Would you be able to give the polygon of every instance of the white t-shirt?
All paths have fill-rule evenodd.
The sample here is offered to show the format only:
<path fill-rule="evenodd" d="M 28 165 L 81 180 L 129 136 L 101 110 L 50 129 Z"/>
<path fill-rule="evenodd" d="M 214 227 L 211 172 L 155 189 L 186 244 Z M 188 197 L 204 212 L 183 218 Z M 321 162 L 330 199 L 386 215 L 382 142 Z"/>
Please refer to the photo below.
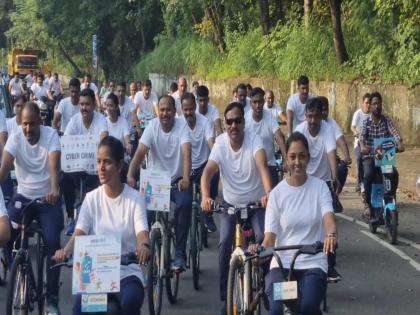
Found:
<path fill-rule="evenodd" d="M 124 103 L 121 107 L 121 105 L 119 105 L 120 113 L 121 117 L 125 119 L 129 125 L 130 127 L 131 125 L 131 116 L 134 109 L 135 111 L 135 107 L 133 103 L 129 97 L 125 96 Z"/>
<path fill-rule="evenodd" d="M 355 127 L 358 133 L 362 132 L 361 131 L 362 125 L 365 120 L 369 117 L 370 117 L 370 113 L 365 114 L 361 109 L 358 109 L 353 115 L 351 126 L 351 127 Z M 358 138 L 355 138 L 354 141 L 354 145 L 355 149 L 357 147 L 359 142 Z"/>
<path fill-rule="evenodd" d="M 270 111 L 271 115 L 275 118 L 276 121 L 279 121 L 279 117 L 282 112 L 283 114 L 283 112 L 279 104 L 275 102 L 274 102 L 271 108 L 270 107 L 269 108 L 267 103 L 264 104 L 264 109 Z"/>
<path fill-rule="evenodd" d="M 137 92 L 134 99 L 134 103 L 137 110 L 137 115 L 142 114 L 150 114 L 155 115 L 155 110 L 154 110 L 157 106 L 158 102 L 158 98 L 156 94 L 153 92 L 151 92 L 148 99 L 146 100 L 143 95 L 143 91 L 138 91 L 140 92 Z"/>
<path fill-rule="evenodd" d="M 253 202 L 258 202 L 264 194 L 264 191 L 260 174 L 256 166 L 255 157 L 257 151 L 264 149 L 262 142 L 258 136 L 252 136 L 246 129 L 241 149 L 236 152 L 232 149 L 228 135 L 224 133 L 218 136 L 208 159 L 213 161 L 218 165 L 223 186 L 223 199 L 230 204 L 238 206 L 242 205 L 246 205 Z"/>
<path fill-rule="evenodd" d="M 255 121 L 252 116 L 254 111 L 247 112 L 245 116 L 245 127 L 251 135 L 258 135 L 262 142 L 267 158 L 267 162 L 269 166 L 276 166 L 276 160 L 274 154 L 274 135 L 279 128 L 277 121 L 276 121 L 268 110 L 264 110 L 262 119 L 258 122 Z"/>
<path fill-rule="evenodd" d="M 6 120 L 7 132 L 9 137 L 14 133 L 20 130 L 20 125 L 17 124 L 16 120 L 16 116 L 9 118 Z"/>
<path fill-rule="evenodd" d="M 129 128 L 128 124 L 126 120 L 120 116 L 115 123 L 112 123 L 109 117 L 106 118 L 107 126 L 107 128 L 109 135 L 114 137 L 121 141 L 124 147 L 125 147 L 125 143 L 124 138 L 125 136 L 129 135 Z"/>
<path fill-rule="evenodd" d="M 248 112 L 252 112 L 252 109 L 251 100 L 248 96 L 246 99 L 246 104 L 244 108 L 244 113 L 247 114 Z"/>
<path fill-rule="evenodd" d="M 61 150 L 59 139 L 57 132 L 50 127 L 40 126 L 40 137 L 38 142 L 34 145 L 30 145 L 26 139 L 21 128 L 19 132 L 12 133 L 6 143 L 4 150 L 10 153 L 15 159 L 14 163 L 16 176 L 18 183 L 17 193 L 29 199 L 34 199 L 43 197 L 51 191 L 50 178 L 50 173 L 48 167 L 48 153 Z"/>
<path fill-rule="evenodd" d="M 87 193 L 81 207 L 80 213 L 77 221 L 76 228 L 83 231 L 88 235 L 108 235 L 116 233 L 121 233 L 121 255 L 131 252 L 135 252 L 137 248 L 137 235 L 142 231 L 148 231 L 148 227 L 146 211 L 144 206 L 144 202 L 138 192 L 125 184 L 121 194 L 115 198 L 108 197 L 104 190 L 103 185 L 96 189 Z M 138 264 L 133 264 L 126 266 L 121 266 L 120 273 L 120 280 L 131 276 L 137 276 L 144 284 L 144 279 L 142 271 Z"/>
<path fill-rule="evenodd" d="M 50 78 L 49 83 L 49 88 L 53 91 L 55 96 L 56 96 L 61 93 L 61 82 L 58 78 L 57 82 L 54 78 Z"/>
<path fill-rule="evenodd" d="M 214 122 L 218 119 L 220 119 L 220 113 L 218 109 L 215 105 L 209 104 L 208 103 L 208 108 L 206 113 L 205 115 L 201 114 L 204 116 L 211 122 L 214 124 Z M 197 106 L 196 113 L 200 113 L 199 111 L 198 104 Z"/>
<path fill-rule="evenodd" d="M 289 185 L 286 179 L 282 180 L 271 192 L 269 198 L 265 216 L 265 233 L 270 232 L 276 234 L 276 239 L 275 246 L 302 245 L 307 245 L 312 244 L 318 241 L 323 242 L 325 237 L 325 232 L 323 226 L 323 218 L 325 214 L 333 211 L 331 194 L 326 183 L 318 178 L 309 175 L 306 182 L 301 186 L 297 187 Z M 319 268 L 326 272 L 328 268 L 327 257 L 323 252 L 313 255 L 301 255 L 296 259 L 295 269 L 304 269 Z M 284 268 L 290 268 L 290 264 L 292 260 L 295 250 L 278 251 Z M 270 268 L 279 267 L 274 257 L 271 262 Z"/>
<path fill-rule="evenodd" d="M 78 113 L 80 113 L 80 106 L 79 104 L 75 105 L 71 102 L 71 97 L 67 97 L 63 99 L 62 99 L 59 104 L 57 108 L 57 113 L 58 111 L 61 115 L 61 131 L 64 132 L 71 118 Z"/>
<path fill-rule="evenodd" d="M 336 141 L 342 136 L 343 136 L 343 133 L 341 128 L 335 120 L 329 117 L 325 120 L 324 120 L 331 129 L 332 130 Z"/>
<path fill-rule="evenodd" d="M 214 128 L 212 123 L 205 117 L 199 113 L 196 113 L 196 124 L 193 130 L 188 126 L 192 142 L 192 150 L 191 154 L 192 164 L 192 169 L 196 169 L 203 165 L 203 164 L 207 162 L 210 152 L 207 141 L 214 137 Z M 188 125 L 184 117 L 179 119 L 181 119 Z"/>
<path fill-rule="evenodd" d="M 175 122 L 171 131 L 167 133 L 163 131 L 160 122 L 158 118 L 154 118 L 150 122 L 148 126 L 144 131 L 142 136 L 140 142 L 150 149 L 150 161 L 149 165 L 152 170 L 163 170 L 168 171 L 173 181 L 183 176 L 183 161 L 181 149 L 182 145 L 186 143 L 192 143 L 189 128 L 185 122 L 179 118 L 175 118 Z"/>
<path fill-rule="evenodd" d="M 94 93 L 98 93 L 98 89 L 96 85 L 94 84 L 96 83 L 91 82 L 89 85 L 89 87 Z M 88 86 L 86 83 L 82 83 L 81 86 L 81 91 L 87 88 Z"/>
<path fill-rule="evenodd" d="M 12 78 L 9 82 L 9 85 L 11 88 L 10 94 L 13 96 L 20 96 L 22 94 L 21 83 L 22 83 L 20 79 L 16 80 L 14 79 L 16 78 Z"/>
<path fill-rule="evenodd" d="M 181 98 L 179 94 L 179 91 L 177 91 L 173 93 L 172 96 L 175 100 L 176 111 L 178 116 L 181 117 L 183 116 L 182 109 Z"/>
<path fill-rule="evenodd" d="M 33 82 L 33 76 L 31 74 L 27 74 L 25 78 L 26 82 L 27 80 L 27 85 L 28 87 L 32 86 Z"/>
<path fill-rule="evenodd" d="M 1 188 L 0 190 L 0 218 L 6 216 L 8 216 L 7 211 L 4 200 L 4 198 Z"/>
<path fill-rule="evenodd" d="M 295 131 L 297 126 L 306 120 L 305 112 L 306 104 L 301 103 L 299 96 L 299 93 L 294 93 L 296 94 L 291 95 L 288 100 L 287 102 L 287 106 L 286 110 L 289 110 L 293 112 L 293 131 Z M 316 96 L 310 93 L 309 92 L 307 101 L 310 99 L 315 97 Z"/>
<path fill-rule="evenodd" d="M 305 121 L 296 127 L 296 131 L 301 132 L 305 136 L 308 141 L 310 154 L 310 159 L 309 163 L 307 167 L 307 173 L 311 175 L 321 179 L 325 181 L 331 181 L 331 171 L 327 154 L 328 153 L 336 149 L 336 141 L 334 137 L 334 134 L 330 127 L 323 121 L 321 123 L 321 127 L 319 132 L 316 137 L 312 137 L 309 132 L 307 122 Z"/>
<path fill-rule="evenodd" d="M 102 133 L 108 131 L 105 117 L 101 114 L 97 112 L 93 112 L 94 117 L 88 130 L 83 123 L 82 114 L 79 112 L 72 117 L 68 123 L 64 133 L 66 135 L 96 135 L 101 136 Z"/>
<path fill-rule="evenodd" d="M 36 83 L 34 83 L 33 85 L 32 83 L 31 89 L 34 95 L 38 100 L 42 97 L 47 97 L 48 95 L 48 85 L 46 84 L 42 84 L 44 85 L 40 86 Z"/>

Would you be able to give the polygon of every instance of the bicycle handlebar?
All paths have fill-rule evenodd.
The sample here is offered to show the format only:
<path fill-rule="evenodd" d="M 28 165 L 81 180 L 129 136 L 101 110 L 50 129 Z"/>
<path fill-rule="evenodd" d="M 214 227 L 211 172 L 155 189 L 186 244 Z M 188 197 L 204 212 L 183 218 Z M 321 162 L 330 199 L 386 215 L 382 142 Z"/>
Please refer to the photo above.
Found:
<path fill-rule="evenodd" d="M 245 206 L 226 206 L 219 204 L 214 204 L 214 208 L 213 212 L 218 213 L 225 211 L 230 215 L 234 215 L 239 212 L 243 210 L 250 210 L 263 208 L 261 202 L 254 202 L 249 204 Z"/>
<path fill-rule="evenodd" d="M 121 255 L 121 260 L 120 265 L 126 265 L 135 264 L 139 263 L 137 255 L 135 252 L 130 252 L 127 254 Z M 73 266 L 73 259 L 70 257 L 65 257 L 67 258 L 63 262 L 52 265 L 49 269 L 51 270 L 57 268 L 64 267 L 72 268 Z M 50 259 L 55 262 L 54 256 Z"/>
<path fill-rule="evenodd" d="M 279 251 L 292 250 L 297 250 L 299 254 L 303 254 L 314 255 L 323 251 L 324 244 L 321 242 L 316 242 L 316 243 L 304 245 L 294 245 L 275 247 L 266 248 L 259 246 L 256 253 L 252 253 L 248 251 L 244 254 L 247 256 L 247 260 L 253 259 L 257 257 L 263 259 L 273 256 L 275 252 Z"/>

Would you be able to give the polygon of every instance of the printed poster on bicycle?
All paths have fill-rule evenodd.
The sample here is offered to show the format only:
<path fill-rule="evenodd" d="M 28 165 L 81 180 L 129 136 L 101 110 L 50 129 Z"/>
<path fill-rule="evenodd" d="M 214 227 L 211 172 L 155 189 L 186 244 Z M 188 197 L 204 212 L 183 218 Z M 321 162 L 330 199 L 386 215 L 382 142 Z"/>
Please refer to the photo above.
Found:
<path fill-rule="evenodd" d="M 395 142 L 394 138 L 376 138 L 378 139 L 374 139 L 374 146 L 375 166 L 381 167 L 379 166 L 385 166 L 389 165 L 394 166 L 396 165 L 396 149 Z"/>
<path fill-rule="evenodd" d="M 89 174 L 96 174 L 96 159 L 98 147 L 100 140 L 98 135 L 65 135 L 60 138 L 61 146 L 61 166 L 63 171 L 67 173 L 76 172 L 85 172 Z"/>
<path fill-rule="evenodd" d="M 90 294 L 101 293 L 112 293 L 120 291 L 120 272 L 121 250 L 121 234 L 112 234 L 110 235 L 100 235 L 78 236 L 75 239 L 75 244 L 73 256 L 72 291 L 73 294 L 81 294 L 86 293 Z"/>
<path fill-rule="evenodd" d="M 163 171 L 156 171 L 152 170 L 142 169 L 140 176 L 140 193 L 145 203 L 145 207 L 147 210 L 158 211 L 162 211 L 169 212 L 170 206 L 170 199 L 171 177 L 169 172 Z"/>

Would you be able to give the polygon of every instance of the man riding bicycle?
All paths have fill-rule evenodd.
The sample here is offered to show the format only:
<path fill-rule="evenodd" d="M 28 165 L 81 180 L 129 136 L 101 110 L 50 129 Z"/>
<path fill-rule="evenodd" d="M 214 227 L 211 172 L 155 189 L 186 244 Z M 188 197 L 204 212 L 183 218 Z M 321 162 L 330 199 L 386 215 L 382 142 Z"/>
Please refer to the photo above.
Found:
<path fill-rule="evenodd" d="M 80 99 L 80 86 L 81 84 L 78 78 L 72 78 L 69 83 L 70 96 L 65 98 L 61 100 L 55 112 L 52 124 L 53 128 L 60 129 L 61 133 L 65 131 L 68 123 L 73 116 L 80 112 L 79 97 Z"/>
<path fill-rule="evenodd" d="M 172 184 L 177 183 L 178 189 L 171 189 L 171 199 L 177 206 L 175 210 L 175 223 L 176 245 L 175 260 L 173 265 L 173 269 L 178 272 L 182 271 L 186 269 L 186 246 L 191 219 L 192 203 L 192 196 L 190 188 L 191 158 L 191 137 L 187 126 L 184 121 L 175 117 L 176 113 L 175 100 L 170 96 L 165 95 L 161 97 L 158 103 L 158 111 L 159 115 L 157 119 L 153 119 L 145 130 L 140 140 L 139 145 L 132 161 L 131 161 L 127 177 L 127 183 L 134 188 L 136 184 L 135 176 L 146 155 L 150 150 L 150 159 L 148 167 L 153 170 L 167 171 L 171 176 L 171 180 Z"/>
<path fill-rule="evenodd" d="M 393 137 L 396 143 L 397 149 L 400 153 L 405 150 L 402 138 L 395 127 L 392 121 L 389 117 L 382 114 L 382 97 L 379 92 L 375 92 L 369 95 L 369 103 L 371 112 L 371 116 L 363 122 L 359 137 L 361 149 L 364 176 L 365 200 L 369 206 L 371 219 L 374 219 L 372 210 L 371 199 L 372 185 L 375 175 L 379 171 L 378 167 L 375 167 L 374 158 L 371 156 L 366 156 L 373 154 L 373 149 L 374 139 L 386 137 Z M 394 168 L 391 180 L 392 189 L 394 197 L 398 186 L 398 171 Z"/>
<path fill-rule="evenodd" d="M 14 222 L 20 222 L 22 204 L 35 199 L 44 198 L 47 203 L 33 205 L 31 214 L 40 223 L 47 247 L 47 264 L 50 265 L 50 258 L 60 246 L 60 234 L 63 227 L 63 213 L 58 203 L 60 199 L 59 186 L 60 144 L 57 133 L 50 127 L 41 126 L 40 112 L 36 103 L 29 102 L 24 105 L 22 112 L 22 126 L 20 130 L 12 134 L 8 140 L 4 149 L 0 171 L 0 182 L 4 181 L 14 166 L 18 183 L 17 194 L 9 204 L 8 213 L 10 220 Z M 59 270 L 47 270 L 47 312 L 58 313 Z M 8 255 L 10 259 L 13 243 L 17 236 L 17 232 L 13 229 L 11 241 L 8 246 Z"/>
<path fill-rule="evenodd" d="M 224 114 L 227 132 L 217 137 L 201 179 L 202 200 L 201 205 L 203 211 L 212 212 L 214 201 L 210 195 L 211 180 L 216 173 L 220 171 L 223 188 L 224 203 L 235 206 L 248 204 L 261 201 L 262 207 L 266 207 L 268 196 L 272 187 L 264 147 L 259 137 L 251 135 L 249 131 L 245 131 L 244 108 L 242 103 L 232 102 L 226 108 Z M 227 285 L 229 266 L 235 231 L 236 218 L 223 211 L 220 218 L 219 265 L 220 297 L 222 302 L 221 314 L 226 314 Z M 257 209 L 250 219 L 255 236 L 256 243 L 260 244 L 264 236 L 264 209 Z"/>

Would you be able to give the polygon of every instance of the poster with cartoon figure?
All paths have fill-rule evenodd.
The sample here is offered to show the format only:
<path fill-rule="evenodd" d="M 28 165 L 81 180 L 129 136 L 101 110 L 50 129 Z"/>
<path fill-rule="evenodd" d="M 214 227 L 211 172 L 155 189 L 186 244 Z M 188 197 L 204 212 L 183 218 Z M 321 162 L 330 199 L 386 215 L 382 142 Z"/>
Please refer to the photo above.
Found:
<path fill-rule="evenodd" d="M 111 235 L 104 235 L 76 236 L 73 259 L 72 294 L 91 293 L 98 293 L 119 292 L 120 276 L 121 246 L 121 234 L 113 234 Z"/>
<path fill-rule="evenodd" d="M 378 139 L 374 139 L 374 150 L 375 162 L 375 166 L 379 167 L 388 165 L 393 166 L 397 165 L 396 164 L 396 147 L 394 138 L 376 138 Z"/>
<path fill-rule="evenodd" d="M 145 207 L 147 210 L 158 211 L 165 211 L 169 212 L 170 204 L 170 199 L 171 177 L 169 173 L 165 171 L 157 171 L 145 169 L 142 169 L 140 176 L 140 193 L 145 203 Z"/>

